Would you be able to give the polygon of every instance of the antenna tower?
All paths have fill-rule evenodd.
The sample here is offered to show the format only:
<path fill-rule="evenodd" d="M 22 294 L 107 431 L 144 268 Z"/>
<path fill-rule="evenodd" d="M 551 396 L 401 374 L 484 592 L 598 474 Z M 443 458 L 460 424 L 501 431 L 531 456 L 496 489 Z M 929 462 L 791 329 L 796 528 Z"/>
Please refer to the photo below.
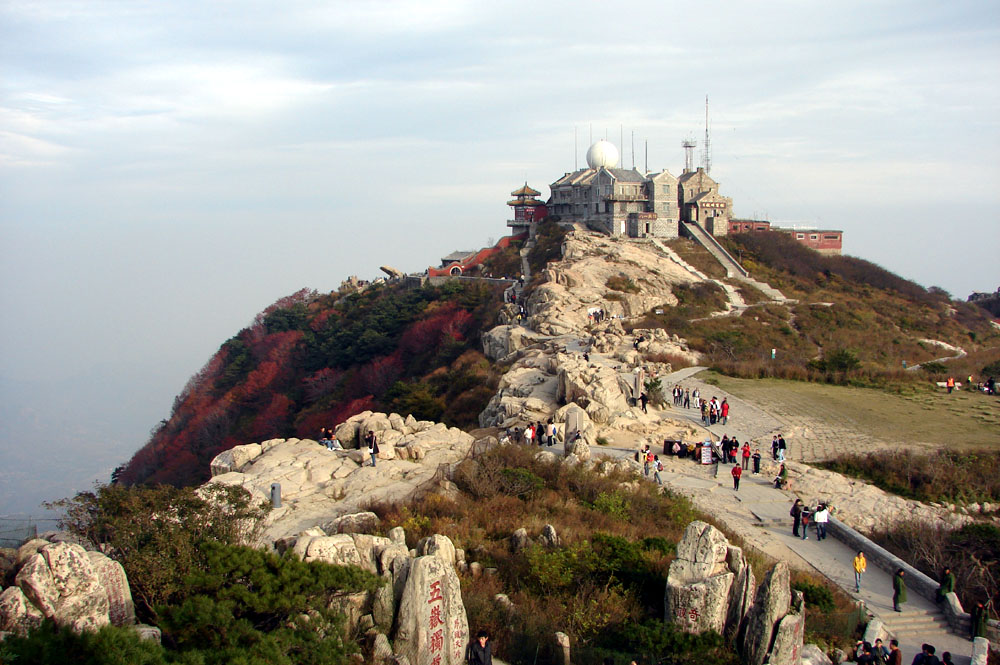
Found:
<path fill-rule="evenodd" d="M 695 140 L 689 137 L 681 143 L 685 153 L 685 160 L 684 173 L 694 171 L 694 151 L 697 145 Z"/>
<path fill-rule="evenodd" d="M 705 135 L 703 160 L 705 173 L 710 175 L 711 169 L 711 149 L 709 127 L 709 100 L 708 95 L 706 95 L 705 106 Z"/>

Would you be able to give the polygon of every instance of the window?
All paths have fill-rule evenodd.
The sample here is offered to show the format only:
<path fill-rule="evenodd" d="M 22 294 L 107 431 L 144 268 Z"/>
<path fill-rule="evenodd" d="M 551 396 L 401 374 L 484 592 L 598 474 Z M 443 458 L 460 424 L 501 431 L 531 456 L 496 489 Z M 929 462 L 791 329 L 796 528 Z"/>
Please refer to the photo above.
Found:
<path fill-rule="evenodd" d="M 813 235 L 810 235 L 810 239 L 813 240 L 817 240 L 818 238 L 819 237 L 815 234 L 811 234 Z"/>
<path fill-rule="evenodd" d="M 829 240 L 838 240 L 840 236 L 836 235 L 826 235 L 825 234 L 824 239 Z"/>
<path fill-rule="evenodd" d="M 805 234 L 799 233 L 795 235 L 797 239 L 803 239 L 805 238 Z"/>

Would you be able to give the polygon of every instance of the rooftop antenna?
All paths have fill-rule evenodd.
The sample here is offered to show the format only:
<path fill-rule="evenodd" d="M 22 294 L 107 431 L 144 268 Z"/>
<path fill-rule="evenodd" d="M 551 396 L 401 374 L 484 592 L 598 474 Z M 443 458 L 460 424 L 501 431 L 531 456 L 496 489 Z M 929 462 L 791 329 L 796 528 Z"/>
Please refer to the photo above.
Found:
<path fill-rule="evenodd" d="M 632 130 L 631 135 L 631 141 L 632 163 L 632 167 L 634 171 L 635 169 L 635 161 L 634 138 L 634 130 Z"/>
<path fill-rule="evenodd" d="M 705 106 L 705 130 L 704 153 L 704 169 L 706 174 L 710 174 L 711 170 L 711 149 L 709 129 L 709 100 L 708 95 L 706 95 Z"/>
<path fill-rule="evenodd" d="M 578 127 L 574 126 L 574 171 L 578 170 L 578 143 L 577 128 Z"/>
<path fill-rule="evenodd" d="M 649 174 L 648 163 L 648 140 L 646 140 L 645 143 L 645 173 Z"/>
<path fill-rule="evenodd" d="M 684 172 L 686 173 L 694 170 L 694 150 L 696 147 L 696 141 L 692 138 L 689 137 L 681 143 L 685 153 L 685 161 Z"/>

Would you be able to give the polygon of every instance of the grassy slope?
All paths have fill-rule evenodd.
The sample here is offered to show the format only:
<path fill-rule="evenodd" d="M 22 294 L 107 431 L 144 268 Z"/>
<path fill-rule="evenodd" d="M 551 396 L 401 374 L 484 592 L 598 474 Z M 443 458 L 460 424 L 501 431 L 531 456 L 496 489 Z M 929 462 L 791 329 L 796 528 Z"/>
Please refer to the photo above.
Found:
<path fill-rule="evenodd" d="M 867 432 L 878 438 L 908 445 L 923 442 L 961 448 L 989 447 L 1000 449 L 1000 400 L 968 392 L 956 392 L 951 395 L 922 385 L 906 385 L 898 395 L 881 390 L 774 379 L 741 379 L 713 373 L 702 377 L 714 379 L 722 389 L 756 404 L 766 411 L 795 409 L 835 424 L 849 421 L 854 428 Z"/>

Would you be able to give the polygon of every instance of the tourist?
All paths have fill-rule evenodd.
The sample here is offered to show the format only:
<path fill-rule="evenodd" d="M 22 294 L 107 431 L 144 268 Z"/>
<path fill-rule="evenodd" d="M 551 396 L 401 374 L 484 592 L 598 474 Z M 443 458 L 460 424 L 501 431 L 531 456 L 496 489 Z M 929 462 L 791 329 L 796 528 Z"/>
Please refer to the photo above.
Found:
<path fill-rule="evenodd" d="M 376 455 L 380 452 L 374 432 L 370 429 L 365 438 L 367 445 L 367 451 L 371 459 L 371 465 L 372 467 L 376 466 Z"/>
<path fill-rule="evenodd" d="M 985 637 L 989 616 L 988 610 L 984 606 L 982 602 L 977 602 L 971 613 L 971 632 L 972 638 L 979 637 Z"/>
<path fill-rule="evenodd" d="M 876 656 L 876 662 L 882 664 L 887 663 L 890 656 L 890 651 L 883 643 L 882 638 L 876 638 L 873 648 L 874 655 Z"/>
<path fill-rule="evenodd" d="M 534 428 L 536 438 L 539 446 L 544 445 L 545 431 L 543 427 L 541 422 L 536 422 Z"/>
<path fill-rule="evenodd" d="M 681 451 L 684 450 L 679 441 L 674 441 L 672 448 L 672 453 L 676 456 L 681 457 Z"/>
<path fill-rule="evenodd" d="M 691 393 L 689 389 L 685 389 L 684 394 L 683 404 L 683 408 L 690 408 L 691 402 Z"/>
<path fill-rule="evenodd" d="M 860 586 L 863 574 L 866 572 L 867 564 L 866 558 L 863 551 L 859 551 L 857 555 L 853 560 L 853 565 L 855 577 L 855 582 L 856 592 L 860 592 Z"/>
<path fill-rule="evenodd" d="M 731 473 L 733 477 L 734 485 L 734 490 L 737 491 L 739 490 L 739 486 L 740 480 L 742 473 L 742 469 L 739 464 L 734 464 Z"/>
<path fill-rule="evenodd" d="M 942 653 L 941 664 L 944 665 L 954 665 L 952 658 L 951 653 L 947 651 Z"/>
<path fill-rule="evenodd" d="M 734 464 L 738 462 L 738 454 L 740 450 L 740 445 L 738 440 L 734 436 L 730 441 L 730 457 L 729 462 Z"/>
<path fill-rule="evenodd" d="M 808 540 L 808 526 L 811 520 L 811 509 L 807 505 L 803 505 L 801 512 L 801 525 L 802 527 L 801 540 Z"/>
<path fill-rule="evenodd" d="M 640 394 L 640 400 L 643 413 L 647 413 L 647 404 L 649 400 L 648 396 L 645 391 Z"/>
<path fill-rule="evenodd" d="M 902 654 L 899 648 L 899 644 L 897 639 L 894 638 L 890 640 L 890 653 L 888 661 L 888 665 L 902 665 Z"/>
<path fill-rule="evenodd" d="M 337 437 L 334 435 L 329 439 L 327 441 L 327 446 L 328 450 L 343 450 L 343 446 Z"/>
<path fill-rule="evenodd" d="M 893 575 L 893 608 L 897 613 L 902 611 L 899 606 L 902 603 L 907 602 L 907 591 L 904 579 L 905 575 L 905 571 L 901 568 Z"/>
<path fill-rule="evenodd" d="M 825 503 L 820 503 L 814 515 L 814 520 L 816 525 L 817 535 L 817 541 L 820 541 L 826 538 L 826 530 L 829 519 L 829 511 Z"/>
<path fill-rule="evenodd" d="M 758 475 L 760 472 L 760 465 L 762 456 L 759 448 L 755 448 L 754 452 L 752 456 L 753 464 L 753 475 Z"/>
<path fill-rule="evenodd" d="M 551 417 L 548 422 L 547 432 L 548 436 L 548 446 L 550 447 L 556 444 L 556 425 Z"/>
<path fill-rule="evenodd" d="M 698 408 L 700 405 L 700 391 L 697 387 L 691 393 L 691 397 L 693 408 Z"/>
<path fill-rule="evenodd" d="M 793 536 L 800 537 L 799 530 L 800 528 L 802 511 L 804 506 L 802 500 L 797 498 L 794 502 L 789 515 L 793 517 Z"/>
<path fill-rule="evenodd" d="M 940 665 L 940 660 L 936 657 L 935 652 L 936 650 L 934 646 L 926 643 L 923 643 L 921 649 L 921 653 L 916 655 L 913 660 L 911 665 Z"/>
<path fill-rule="evenodd" d="M 751 450 L 748 442 L 743 444 L 742 451 L 742 459 L 743 469 L 747 471 L 751 456 Z"/>
<path fill-rule="evenodd" d="M 778 445 L 778 462 L 785 462 L 786 448 L 786 444 L 783 437 L 779 432 L 777 441 Z"/>
<path fill-rule="evenodd" d="M 775 435 L 772 439 L 771 450 L 772 448 L 772 459 L 776 461 L 778 460 L 778 445 L 777 436 Z"/>
<path fill-rule="evenodd" d="M 946 383 L 947 393 L 950 394 L 953 392 L 955 385 L 955 381 L 953 377 L 949 376 Z"/>
<path fill-rule="evenodd" d="M 484 630 L 480 630 L 477 634 L 476 639 L 467 646 L 465 658 L 466 665 L 492 665 L 492 658 L 491 645 L 489 641 L 489 634 Z"/>
<path fill-rule="evenodd" d="M 663 469 L 663 465 L 659 460 L 658 456 L 654 455 L 653 463 L 654 467 L 654 479 L 658 485 L 663 485 L 660 473 Z"/>
<path fill-rule="evenodd" d="M 524 434 L 525 444 L 529 446 L 531 445 L 535 434 L 533 425 L 529 423 L 524 429 Z"/>
<path fill-rule="evenodd" d="M 936 592 L 936 601 L 939 603 L 945 600 L 948 593 L 952 593 L 955 589 L 956 579 L 949 566 L 945 566 L 942 572 L 939 586 Z"/>
<path fill-rule="evenodd" d="M 720 412 L 722 424 L 726 425 L 728 422 L 729 411 L 730 409 L 727 398 L 724 398 L 720 406 Z"/>
<path fill-rule="evenodd" d="M 321 437 L 318 442 L 319 444 L 328 448 L 330 447 L 330 439 L 325 428 L 323 427 Z"/>
<path fill-rule="evenodd" d="M 859 644 L 855 657 L 855 663 L 871 665 L 875 665 L 876 661 L 875 657 L 872 651 L 872 645 L 866 641 Z"/>
<path fill-rule="evenodd" d="M 787 484 L 787 470 L 784 464 L 781 464 L 778 474 L 774 481 L 775 487 L 777 489 L 784 489 Z"/>

